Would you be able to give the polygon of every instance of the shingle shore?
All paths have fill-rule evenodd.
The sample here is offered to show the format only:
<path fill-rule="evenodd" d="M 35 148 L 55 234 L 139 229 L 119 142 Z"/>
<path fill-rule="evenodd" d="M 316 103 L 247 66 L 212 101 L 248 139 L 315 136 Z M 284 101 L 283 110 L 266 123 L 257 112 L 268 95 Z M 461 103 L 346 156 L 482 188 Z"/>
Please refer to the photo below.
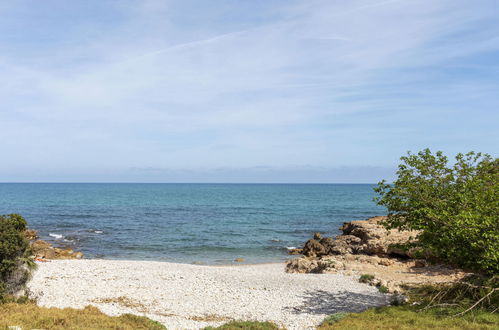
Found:
<path fill-rule="evenodd" d="M 249 320 L 272 321 L 289 329 L 311 329 L 320 323 L 326 315 L 341 311 L 354 312 L 388 303 L 388 296 L 379 293 L 376 288 L 359 283 L 357 278 L 338 274 L 288 274 L 284 272 L 284 264 L 267 264 L 232 266 L 206 266 L 147 261 L 99 260 L 55 260 L 45 263 L 41 263 L 28 287 L 41 306 L 82 308 L 87 305 L 93 305 L 110 315 L 129 313 L 144 315 L 160 322 L 170 329 L 197 329 L 210 325 L 219 325 L 232 320 Z"/>

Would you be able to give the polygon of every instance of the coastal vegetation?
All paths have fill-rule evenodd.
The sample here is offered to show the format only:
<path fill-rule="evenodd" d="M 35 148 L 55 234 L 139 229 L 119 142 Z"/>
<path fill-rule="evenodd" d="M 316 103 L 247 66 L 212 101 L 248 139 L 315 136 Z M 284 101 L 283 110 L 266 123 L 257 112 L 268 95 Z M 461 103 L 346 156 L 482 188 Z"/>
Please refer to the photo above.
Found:
<path fill-rule="evenodd" d="M 390 306 L 388 307 L 373 308 L 361 313 L 350 313 L 337 318 L 334 314 L 330 317 L 326 318 L 322 324 L 318 327 L 318 330 L 332 330 L 334 329 L 343 330 L 386 329 L 399 329 L 403 330 L 424 329 L 447 329 L 452 330 L 471 329 L 497 329 L 497 324 L 499 324 L 499 315 L 480 311 L 461 317 L 451 317 L 457 312 L 456 308 L 449 307 L 445 308 L 423 310 L 419 307 L 409 306 Z"/>
<path fill-rule="evenodd" d="M 25 219 L 21 216 L 16 214 L 10 214 L 8 215 L 0 215 L 0 302 L 4 301 L 10 295 L 16 293 L 23 288 L 30 277 L 31 272 L 34 268 L 35 264 L 31 257 L 31 253 L 28 241 L 25 236 L 27 224 Z"/>
<path fill-rule="evenodd" d="M 392 184 L 382 181 L 375 190 L 380 196 L 376 199 L 378 204 L 387 207 L 388 217 L 385 223 L 386 227 L 420 232 L 412 246 L 422 248 L 427 256 L 468 269 L 492 275 L 499 274 L 499 159 L 484 154 L 472 152 L 456 155 L 454 164 L 449 164 L 448 158 L 440 151 L 434 154 L 428 149 L 401 157 L 402 162 L 398 167 L 397 178 Z"/>

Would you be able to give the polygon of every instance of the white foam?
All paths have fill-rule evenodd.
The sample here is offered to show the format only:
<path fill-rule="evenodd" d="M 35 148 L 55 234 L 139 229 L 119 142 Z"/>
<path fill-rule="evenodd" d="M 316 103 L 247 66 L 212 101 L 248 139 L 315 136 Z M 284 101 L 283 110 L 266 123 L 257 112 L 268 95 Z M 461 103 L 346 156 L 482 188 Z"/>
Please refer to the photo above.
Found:
<path fill-rule="evenodd" d="M 55 238 L 55 239 L 59 239 L 63 238 L 63 235 L 59 234 L 49 233 L 49 236 Z"/>

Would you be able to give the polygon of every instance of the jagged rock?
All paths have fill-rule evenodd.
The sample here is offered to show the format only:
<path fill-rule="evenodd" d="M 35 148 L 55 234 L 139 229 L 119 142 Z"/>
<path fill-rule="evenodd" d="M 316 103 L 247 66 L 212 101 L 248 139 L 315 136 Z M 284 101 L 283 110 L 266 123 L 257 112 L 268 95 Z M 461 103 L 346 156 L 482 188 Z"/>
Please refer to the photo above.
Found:
<path fill-rule="evenodd" d="M 49 243 L 45 241 L 41 240 L 37 240 L 31 243 L 31 248 L 35 258 L 48 259 L 80 259 L 84 256 L 82 252 L 76 252 L 69 248 L 55 248 Z"/>
<path fill-rule="evenodd" d="M 318 273 L 335 272 L 339 270 L 344 270 L 345 266 L 343 262 L 340 261 L 330 257 L 325 257 L 320 259 L 317 262 L 317 268 L 313 270 L 315 271 L 313 272 Z"/>
<path fill-rule="evenodd" d="M 307 241 L 304 246 L 302 252 L 303 255 L 310 257 L 319 257 L 327 254 L 326 248 L 318 241 L 314 239 L 310 239 L 312 240 Z"/>
<path fill-rule="evenodd" d="M 329 254 L 338 255 L 352 254 L 357 252 L 358 246 L 361 242 L 361 239 L 355 236 L 351 235 L 341 235 L 337 236 L 335 240 L 329 238 L 332 242 L 330 243 Z"/>
<path fill-rule="evenodd" d="M 408 257 L 407 252 L 402 249 L 393 247 L 396 246 L 400 246 L 414 240 L 418 233 L 410 231 L 403 231 L 395 229 L 388 230 L 380 223 L 388 218 L 384 216 L 379 216 L 360 221 L 352 221 L 344 224 L 341 228 L 343 234 L 338 237 L 349 235 L 355 236 L 361 240 L 355 244 L 359 245 L 354 250 L 355 253 L 373 255 L 384 256 L 392 254 Z"/>
<path fill-rule="evenodd" d="M 312 259 L 304 257 L 302 258 L 298 258 L 290 260 L 286 263 L 286 269 L 285 267 L 286 272 L 291 273 L 312 273 L 316 270 L 318 265 L 317 260 Z"/>
<path fill-rule="evenodd" d="M 411 250 L 407 250 L 397 247 L 412 241 L 417 233 L 408 231 L 400 231 L 395 229 L 387 230 L 379 223 L 387 218 L 383 216 L 379 216 L 361 221 L 353 221 L 344 223 L 341 229 L 344 233 L 338 236 L 334 239 L 330 237 L 324 237 L 319 233 L 315 233 L 314 238 L 306 242 L 304 247 L 300 253 L 308 257 L 319 257 L 327 255 L 364 254 L 381 256 L 396 255 L 406 257 L 411 257 Z M 298 250 L 293 252 L 298 255 Z"/>

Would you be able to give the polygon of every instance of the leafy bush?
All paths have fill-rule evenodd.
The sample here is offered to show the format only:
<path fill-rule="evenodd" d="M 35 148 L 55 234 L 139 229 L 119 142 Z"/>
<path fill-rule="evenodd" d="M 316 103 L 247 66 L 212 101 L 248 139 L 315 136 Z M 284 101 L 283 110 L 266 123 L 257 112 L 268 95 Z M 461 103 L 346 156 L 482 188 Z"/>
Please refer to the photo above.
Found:
<path fill-rule="evenodd" d="M 410 154 L 401 158 L 402 162 L 397 171 L 398 179 L 391 185 L 382 180 L 375 189 L 380 196 L 375 199 L 379 205 L 385 206 L 388 210 L 388 219 L 385 224 L 389 228 L 395 228 L 421 231 L 418 237 L 418 244 L 440 259 L 460 266 L 490 274 L 499 274 L 499 159 L 484 154 L 471 152 L 457 155 L 455 164 L 449 165 L 447 157 L 440 152 L 433 154 L 428 148 L 416 154 Z"/>
<path fill-rule="evenodd" d="M 29 243 L 25 237 L 24 233 L 26 229 L 26 220 L 21 216 L 14 213 L 9 215 L 0 215 L 0 300 L 3 300 L 5 295 L 14 293 L 23 287 L 29 278 L 30 270 L 34 267 L 34 263 L 30 257 Z"/>
<path fill-rule="evenodd" d="M 379 292 L 382 293 L 386 294 L 386 293 L 390 292 L 389 291 L 388 287 L 381 285 L 380 285 L 377 287 Z"/>

